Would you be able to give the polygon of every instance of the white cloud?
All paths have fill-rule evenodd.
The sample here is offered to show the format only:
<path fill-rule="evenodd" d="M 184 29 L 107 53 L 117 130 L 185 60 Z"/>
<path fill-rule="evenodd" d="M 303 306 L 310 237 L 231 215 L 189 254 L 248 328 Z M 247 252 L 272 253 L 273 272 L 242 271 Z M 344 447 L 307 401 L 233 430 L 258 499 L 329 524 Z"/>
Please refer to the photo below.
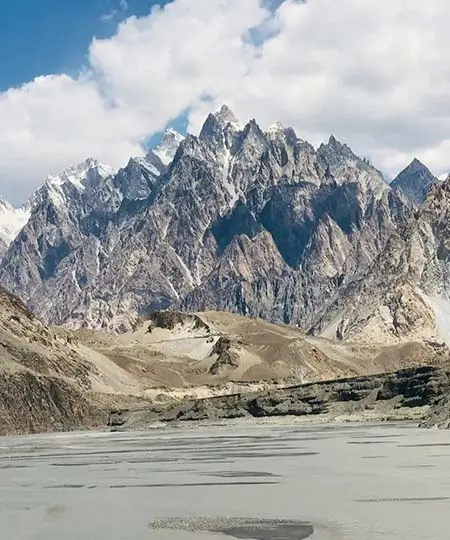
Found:
<path fill-rule="evenodd" d="M 245 77 L 254 58 L 255 48 L 246 42 L 244 37 L 248 29 L 263 22 L 268 15 L 267 11 L 260 6 L 259 0 L 188 0 L 177 0 L 162 9 L 156 7 L 148 18 L 131 18 L 121 25 L 116 36 L 108 40 L 94 40 L 90 50 L 91 63 L 105 91 L 118 106 L 128 108 L 137 108 L 151 119 L 153 124 L 162 125 L 188 107 L 199 102 L 204 95 L 219 96 L 234 92 L 236 85 Z"/>
<path fill-rule="evenodd" d="M 128 10 L 129 5 L 128 4 L 127 0 L 120 0 L 119 4 L 122 10 L 124 11 Z"/>
<path fill-rule="evenodd" d="M 93 155 L 108 163 L 118 166 L 122 164 L 125 156 L 140 153 L 140 141 L 147 131 L 138 118 L 134 118 L 128 111 L 109 107 L 100 94 L 93 81 L 88 78 L 73 79 L 67 76 L 49 76 L 36 79 L 31 83 L 20 88 L 8 91 L 0 96 L 0 117 L 2 125 L 0 132 L 0 169 L 3 180 L 1 189 L 16 198 L 22 194 L 28 194 L 30 189 L 35 188 L 47 174 L 62 169 L 70 163 L 80 161 L 83 156 L 87 157 Z"/>
<path fill-rule="evenodd" d="M 276 3 L 262 0 L 176 0 L 162 8 L 154 8 L 147 17 L 126 19 L 111 39 L 93 41 L 89 53 L 88 71 L 76 78 L 60 75 L 39 78 L 22 87 L 0 94 L 0 191 L 17 200 L 30 192 L 46 174 L 91 155 L 118 167 L 139 150 L 139 143 L 190 107 L 190 125 L 197 130 L 209 109 L 227 101 L 243 119 L 255 117 L 264 125 L 280 120 L 295 127 L 299 135 L 317 144 L 332 132 L 391 175 L 416 155 L 438 174 L 449 169 L 450 131 L 450 58 L 447 53 L 447 31 L 450 21 L 450 5 L 447 0 L 389 0 L 310 0 L 306 2 L 287 0 L 273 13 L 268 8 Z"/>

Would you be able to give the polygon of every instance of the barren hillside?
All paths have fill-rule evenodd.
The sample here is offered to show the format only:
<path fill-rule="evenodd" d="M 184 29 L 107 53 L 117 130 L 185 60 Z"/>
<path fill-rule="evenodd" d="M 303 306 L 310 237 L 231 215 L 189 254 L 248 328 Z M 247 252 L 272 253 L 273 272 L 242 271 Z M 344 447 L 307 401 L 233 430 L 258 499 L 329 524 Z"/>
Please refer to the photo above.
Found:
<path fill-rule="evenodd" d="M 151 404 L 178 401 L 187 397 L 199 398 L 267 390 L 301 383 L 384 372 L 417 365 L 438 363 L 449 359 L 447 346 L 430 343 L 385 347 L 358 346 L 309 337 L 297 328 L 220 312 L 189 314 L 174 312 L 158 312 L 137 324 L 133 331 L 119 335 L 87 330 L 72 331 L 62 328 L 47 328 L 18 299 L 0 290 L 0 434 L 74 429 L 104 426 L 110 410 L 116 408 L 145 408 Z"/>

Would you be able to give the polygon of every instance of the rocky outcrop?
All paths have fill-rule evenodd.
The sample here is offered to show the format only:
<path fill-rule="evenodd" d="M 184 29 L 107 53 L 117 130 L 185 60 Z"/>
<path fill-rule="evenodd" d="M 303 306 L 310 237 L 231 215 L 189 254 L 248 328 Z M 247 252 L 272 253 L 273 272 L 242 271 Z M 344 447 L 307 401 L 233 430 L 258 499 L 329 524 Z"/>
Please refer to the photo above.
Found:
<path fill-rule="evenodd" d="M 426 166 L 417 159 L 415 159 L 391 182 L 391 187 L 394 188 L 401 189 L 405 195 L 411 202 L 417 206 L 421 206 L 425 201 L 433 186 L 438 183 L 438 179 L 434 176 L 432 174 Z"/>
<path fill-rule="evenodd" d="M 106 411 L 95 405 L 77 385 L 63 378 L 54 376 L 45 376 L 26 370 L 7 372 L 0 370 L 0 436 L 7 435 L 65 431 L 80 429 L 102 428 L 105 424 L 107 417 Z"/>
<path fill-rule="evenodd" d="M 130 410 L 114 411 L 110 414 L 108 425 L 113 429 L 142 428 L 157 422 L 200 421 L 242 417 L 303 416 L 313 416 L 318 420 L 325 419 L 329 420 L 346 415 L 353 415 L 355 419 L 365 411 L 379 410 L 385 419 L 397 417 L 408 418 L 408 410 L 422 408 L 419 417 L 426 417 L 429 413 L 429 408 L 434 407 L 441 397 L 450 391 L 450 372 L 448 368 L 432 366 L 405 370 L 390 374 L 310 384 L 281 389 L 245 394 L 240 394 L 160 406 L 155 405 L 144 410 L 134 411 Z"/>
<path fill-rule="evenodd" d="M 141 321 L 142 324 L 144 321 L 150 321 L 149 332 L 154 328 L 160 328 L 169 330 L 173 330 L 178 325 L 192 324 L 193 330 L 202 329 L 208 331 L 210 330 L 209 325 L 199 316 L 195 314 L 188 314 L 183 312 L 169 311 L 158 311 L 160 312 L 155 312 Z"/>
<path fill-rule="evenodd" d="M 0 289 L 0 435 L 65 430 L 104 425 L 105 413 L 90 398 L 91 382 L 90 375 L 96 372 L 94 365 L 83 359 L 68 342 L 67 338 L 60 337 L 41 323 L 19 300 Z"/>
<path fill-rule="evenodd" d="M 215 344 L 212 349 L 210 356 L 216 358 L 209 370 L 209 374 L 216 375 L 226 369 L 234 369 L 239 367 L 239 353 L 235 350 L 233 350 L 233 341 L 228 337 L 220 337 Z"/>

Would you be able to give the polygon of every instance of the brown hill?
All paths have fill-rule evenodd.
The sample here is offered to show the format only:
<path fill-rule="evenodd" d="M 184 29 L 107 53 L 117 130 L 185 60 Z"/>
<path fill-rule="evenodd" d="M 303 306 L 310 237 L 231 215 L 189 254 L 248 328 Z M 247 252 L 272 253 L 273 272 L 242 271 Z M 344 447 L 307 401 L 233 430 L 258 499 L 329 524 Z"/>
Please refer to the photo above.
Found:
<path fill-rule="evenodd" d="M 74 429 L 105 425 L 110 408 L 145 407 L 150 403 L 173 402 L 188 397 L 196 398 L 277 388 L 301 383 L 384 372 L 417 365 L 438 363 L 448 359 L 448 348 L 432 343 L 417 343 L 388 347 L 366 346 L 338 343 L 308 336 L 295 327 L 273 324 L 226 313 L 214 312 L 192 314 L 160 312 L 139 323 L 133 331 L 120 335 L 115 335 L 85 330 L 75 331 L 46 327 L 16 298 L 0 290 L 0 434 Z"/>

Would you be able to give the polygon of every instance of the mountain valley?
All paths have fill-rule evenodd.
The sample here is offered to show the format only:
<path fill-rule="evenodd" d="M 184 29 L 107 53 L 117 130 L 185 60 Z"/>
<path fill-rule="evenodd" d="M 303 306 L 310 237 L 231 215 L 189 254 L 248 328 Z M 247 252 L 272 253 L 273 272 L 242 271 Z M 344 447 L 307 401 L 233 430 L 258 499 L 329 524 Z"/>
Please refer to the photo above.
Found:
<path fill-rule="evenodd" d="M 160 144 L 116 171 L 92 158 L 48 179 L 18 211 L 6 202 L 0 204 L 1 347 L 0 410 L 2 434 L 106 426 L 111 410 L 147 410 L 160 406 L 159 418 L 163 419 L 188 399 L 203 405 L 211 399 L 228 408 L 227 396 L 269 395 L 314 382 L 369 377 L 369 391 L 404 380 L 403 370 L 431 366 L 439 382 L 435 402 L 444 390 L 450 345 L 449 248 L 450 179 L 439 180 L 416 158 L 390 185 L 379 171 L 333 136 L 317 149 L 280 124 L 262 130 L 254 119 L 243 125 L 227 106 L 208 116 L 198 137 L 167 130 Z"/>

